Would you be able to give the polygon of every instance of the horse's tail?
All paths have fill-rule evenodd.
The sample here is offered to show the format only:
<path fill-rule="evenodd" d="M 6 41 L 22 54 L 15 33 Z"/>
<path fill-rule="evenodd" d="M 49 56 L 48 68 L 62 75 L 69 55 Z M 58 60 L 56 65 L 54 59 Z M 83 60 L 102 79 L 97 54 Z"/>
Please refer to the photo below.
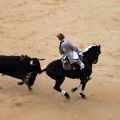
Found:
<path fill-rule="evenodd" d="M 41 73 L 46 71 L 48 69 L 46 68 L 42 70 L 41 69 Z"/>
<path fill-rule="evenodd" d="M 28 82 L 29 85 L 32 86 L 34 84 L 36 77 L 38 73 L 36 72 L 32 72 L 29 77 Z M 46 71 L 46 68 L 42 70 L 41 69 L 40 74 L 45 71 Z"/>

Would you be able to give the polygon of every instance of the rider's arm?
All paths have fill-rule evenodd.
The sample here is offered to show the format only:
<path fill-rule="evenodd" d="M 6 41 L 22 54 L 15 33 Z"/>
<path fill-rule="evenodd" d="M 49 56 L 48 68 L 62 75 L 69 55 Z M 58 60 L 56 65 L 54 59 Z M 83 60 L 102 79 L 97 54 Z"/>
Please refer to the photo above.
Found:
<path fill-rule="evenodd" d="M 77 52 L 80 56 L 83 55 L 83 54 L 80 48 L 77 48 L 75 45 L 68 41 L 68 43 L 69 47 Z"/>
<path fill-rule="evenodd" d="M 77 52 L 80 50 L 73 44 L 69 41 L 67 41 L 67 43 L 71 49 Z"/>
<path fill-rule="evenodd" d="M 59 52 L 62 56 L 64 53 L 61 49 L 59 45 Z"/>

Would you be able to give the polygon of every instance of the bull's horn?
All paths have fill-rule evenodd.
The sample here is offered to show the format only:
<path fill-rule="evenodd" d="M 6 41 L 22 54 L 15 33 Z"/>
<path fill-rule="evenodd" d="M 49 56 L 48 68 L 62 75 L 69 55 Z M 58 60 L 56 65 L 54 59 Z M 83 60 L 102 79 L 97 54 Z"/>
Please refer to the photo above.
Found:
<path fill-rule="evenodd" d="M 44 59 L 37 59 L 40 60 L 46 60 Z"/>

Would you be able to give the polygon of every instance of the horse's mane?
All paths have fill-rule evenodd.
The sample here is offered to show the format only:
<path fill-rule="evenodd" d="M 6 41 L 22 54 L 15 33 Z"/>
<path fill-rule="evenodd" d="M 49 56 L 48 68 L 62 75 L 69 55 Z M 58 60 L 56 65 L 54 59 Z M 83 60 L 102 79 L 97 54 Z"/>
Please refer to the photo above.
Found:
<path fill-rule="evenodd" d="M 85 49 L 83 52 L 83 53 L 87 52 L 95 46 L 96 46 L 98 45 L 95 44 L 91 45 L 86 48 Z"/>
<path fill-rule="evenodd" d="M 84 57 L 86 55 L 87 55 L 97 47 L 99 47 L 95 44 L 88 46 L 83 52 Z"/>

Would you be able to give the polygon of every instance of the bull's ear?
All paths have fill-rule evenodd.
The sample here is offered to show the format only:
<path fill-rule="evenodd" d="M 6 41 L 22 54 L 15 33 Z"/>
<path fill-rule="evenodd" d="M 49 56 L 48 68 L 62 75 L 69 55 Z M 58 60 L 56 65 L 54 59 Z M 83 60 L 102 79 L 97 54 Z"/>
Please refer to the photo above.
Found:
<path fill-rule="evenodd" d="M 33 60 L 31 60 L 30 63 L 31 65 L 35 65 Z"/>

